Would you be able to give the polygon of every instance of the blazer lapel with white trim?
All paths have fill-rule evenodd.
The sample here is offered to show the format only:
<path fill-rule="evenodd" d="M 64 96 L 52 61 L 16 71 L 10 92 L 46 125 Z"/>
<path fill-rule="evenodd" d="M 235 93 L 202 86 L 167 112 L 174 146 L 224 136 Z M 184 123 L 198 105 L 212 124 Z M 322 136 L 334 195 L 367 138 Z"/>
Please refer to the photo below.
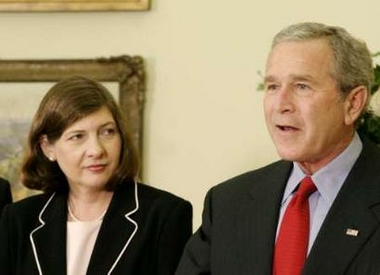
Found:
<path fill-rule="evenodd" d="M 138 229 L 138 225 L 133 218 L 133 214 L 139 209 L 138 200 L 138 184 L 131 182 L 126 184 L 118 186 L 115 192 L 109 208 L 105 216 L 97 238 L 93 252 L 90 261 L 87 274 L 96 275 L 114 274 L 113 271 L 117 269 L 120 259 L 128 252 L 128 248 L 131 243 Z M 127 263 L 123 261 L 123 269 L 126 265 L 130 265 L 134 262 L 133 259 L 129 259 Z"/>
<path fill-rule="evenodd" d="M 40 213 L 39 219 L 40 223 L 35 228 L 30 235 L 30 244 L 32 247 L 32 256 L 39 271 L 39 274 L 43 274 L 66 275 L 66 229 L 67 211 L 66 196 L 56 195 L 52 195 L 49 199 Z"/>
<path fill-rule="evenodd" d="M 90 261 L 87 273 L 92 275 L 101 274 L 112 274 L 112 271 L 117 268 L 119 260 L 124 254 L 138 229 L 138 225 L 133 219 L 133 214 L 138 211 L 137 184 L 131 182 L 126 184 L 118 186 L 115 192 L 100 229 Z M 40 213 L 39 222 L 30 235 L 30 243 L 32 248 L 33 258 L 40 274 L 66 275 L 66 233 L 67 211 L 67 195 L 55 195 L 50 198 Z"/>

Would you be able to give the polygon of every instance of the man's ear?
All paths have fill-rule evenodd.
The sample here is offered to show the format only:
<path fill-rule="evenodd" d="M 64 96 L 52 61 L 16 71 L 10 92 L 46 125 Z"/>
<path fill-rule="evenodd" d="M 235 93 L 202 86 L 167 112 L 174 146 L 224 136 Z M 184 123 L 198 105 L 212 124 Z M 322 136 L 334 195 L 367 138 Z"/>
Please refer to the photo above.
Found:
<path fill-rule="evenodd" d="M 345 100 L 345 121 L 346 125 L 353 125 L 355 122 L 359 117 L 366 106 L 368 97 L 369 97 L 369 93 L 368 89 L 364 86 L 358 86 L 350 91 Z"/>
<path fill-rule="evenodd" d="M 50 144 L 48 140 L 47 135 L 42 135 L 39 140 L 39 144 L 41 149 L 46 157 L 47 158 L 51 161 L 55 161 L 56 159 L 52 145 Z"/>

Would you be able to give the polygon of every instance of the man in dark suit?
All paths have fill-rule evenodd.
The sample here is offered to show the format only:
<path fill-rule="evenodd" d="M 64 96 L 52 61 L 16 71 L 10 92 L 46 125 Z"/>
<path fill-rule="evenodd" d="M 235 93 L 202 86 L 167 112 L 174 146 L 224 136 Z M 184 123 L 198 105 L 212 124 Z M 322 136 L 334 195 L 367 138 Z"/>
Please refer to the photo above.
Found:
<path fill-rule="evenodd" d="M 339 275 L 380 275 L 380 149 L 356 133 L 356 127 L 369 102 L 369 91 L 373 76 L 371 55 L 364 43 L 354 38 L 343 28 L 316 23 L 300 23 L 285 28 L 275 36 L 267 61 L 265 76 L 264 108 L 267 126 L 281 160 L 262 168 L 236 177 L 214 187 L 207 194 L 204 206 L 202 225 L 188 242 L 176 273 L 178 275 L 271 275 Z M 312 188 L 311 195 L 304 195 L 298 186 L 304 177 Z M 302 211 L 294 210 L 297 201 L 302 200 Z"/>
<path fill-rule="evenodd" d="M 0 215 L 4 206 L 12 202 L 12 198 L 10 188 L 9 182 L 6 180 L 2 178 L 0 178 Z"/>

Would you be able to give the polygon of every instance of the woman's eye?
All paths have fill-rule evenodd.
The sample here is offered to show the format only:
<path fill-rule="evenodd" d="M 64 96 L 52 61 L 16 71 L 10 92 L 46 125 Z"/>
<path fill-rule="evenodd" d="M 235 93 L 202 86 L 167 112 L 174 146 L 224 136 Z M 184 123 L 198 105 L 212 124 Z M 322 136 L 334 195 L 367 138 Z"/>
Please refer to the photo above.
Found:
<path fill-rule="evenodd" d="M 70 135 L 69 140 L 75 140 L 73 141 L 77 140 L 81 140 L 83 138 L 83 134 L 76 134 L 71 136 Z"/>
<path fill-rule="evenodd" d="M 115 134 L 117 132 L 115 128 L 107 128 L 103 130 L 102 134 L 106 136 L 111 136 Z"/>

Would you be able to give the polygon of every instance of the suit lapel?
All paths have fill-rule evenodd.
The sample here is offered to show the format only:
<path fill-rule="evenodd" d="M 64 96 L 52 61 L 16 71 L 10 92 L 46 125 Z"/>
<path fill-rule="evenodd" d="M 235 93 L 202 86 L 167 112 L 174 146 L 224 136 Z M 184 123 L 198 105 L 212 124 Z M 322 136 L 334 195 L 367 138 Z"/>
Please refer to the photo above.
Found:
<path fill-rule="evenodd" d="M 365 243 L 379 226 L 379 209 L 373 206 L 380 204 L 380 177 L 378 171 L 378 167 L 380 167 L 380 158 L 376 148 L 371 148 L 367 143 L 363 150 L 357 162 L 350 173 L 332 206 L 324 222 L 310 253 L 306 263 L 304 274 L 343 274 L 349 265 L 360 251 Z"/>
<path fill-rule="evenodd" d="M 283 191 L 292 166 L 290 162 L 281 161 L 261 177 L 257 179 L 251 178 L 252 187 L 245 200 L 242 200 L 240 210 L 237 214 L 238 216 L 236 228 L 238 229 L 237 238 L 237 244 L 240 250 L 241 263 L 240 268 L 240 274 L 270 274 L 272 269 L 272 261 L 279 211 Z"/>
<path fill-rule="evenodd" d="M 93 252 L 90 261 L 87 273 L 92 275 L 99 274 L 110 274 L 117 266 L 121 257 L 122 257 L 137 231 L 138 227 L 137 223 L 133 220 L 133 214 L 139 209 L 137 194 L 138 189 L 136 183 L 131 182 L 127 184 L 121 185 L 115 191 L 109 208 L 105 216 L 97 238 Z"/>
<path fill-rule="evenodd" d="M 39 270 L 39 274 L 47 274 L 66 275 L 66 218 L 67 214 L 66 207 L 66 200 L 65 196 L 55 194 L 50 197 L 40 213 L 38 226 L 34 229 L 30 235 L 30 240 L 33 252 L 34 260 Z"/>

